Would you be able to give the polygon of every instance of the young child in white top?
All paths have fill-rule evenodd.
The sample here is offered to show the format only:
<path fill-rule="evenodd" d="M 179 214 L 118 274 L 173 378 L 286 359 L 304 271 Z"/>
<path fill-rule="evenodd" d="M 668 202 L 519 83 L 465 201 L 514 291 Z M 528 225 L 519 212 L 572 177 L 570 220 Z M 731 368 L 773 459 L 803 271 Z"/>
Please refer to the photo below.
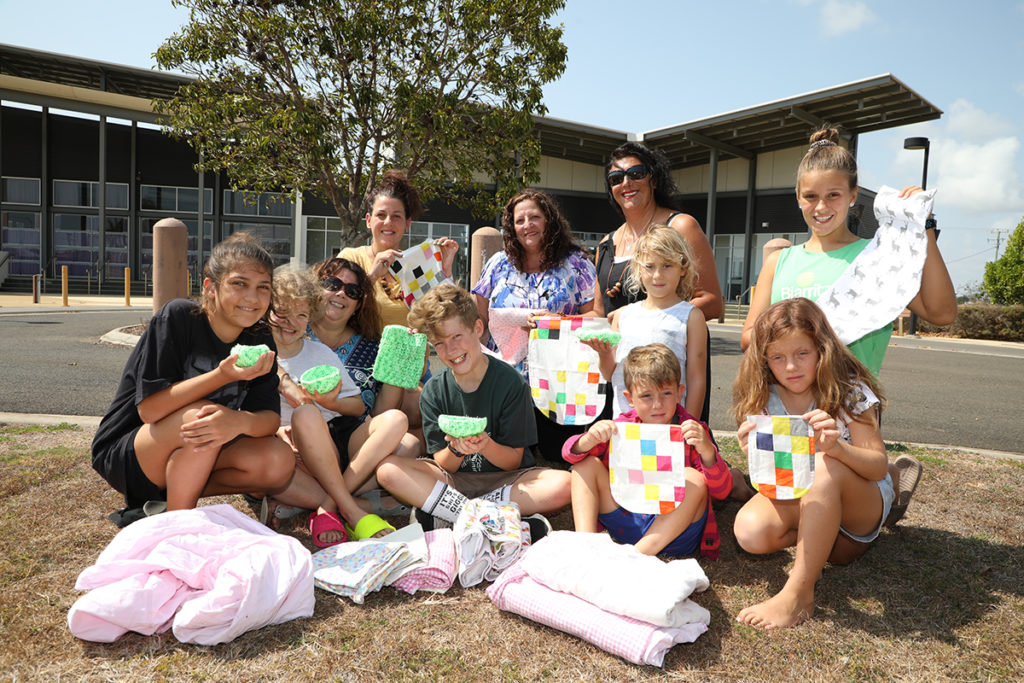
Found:
<path fill-rule="evenodd" d="M 295 475 L 287 488 L 273 496 L 275 503 L 316 510 L 310 516 L 310 527 L 314 544 L 323 547 L 343 542 L 351 535 L 358 539 L 379 536 L 395 529 L 376 514 L 367 514 L 357 503 L 352 494 L 376 485 L 372 475 L 380 461 L 391 454 L 413 457 L 415 440 L 406 436 L 408 424 L 406 416 L 398 410 L 390 410 L 363 421 L 364 406 L 358 389 L 333 351 L 319 341 L 303 338 L 308 324 L 322 313 L 323 307 L 320 289 L 309 273 L 281 267 L 274 274 L 274 309 L 270 315 L 271 327 L 278 350 L 282 421 L 279 434 L 294 450 L 297 460 Z M 327 393 L 311 393 L 298 384 L 304 371 L 319 365 L 332 365 L 340 370 L 340 383 Z"/>
<path fill-rule="evenodd" d="M 611 382 L 616 404 L 612 414 L 617 415 L 631 410 L 626 398 L 622 362 L 631 349 L 653 343 L 663 343 L 674 352 L 683 370 L 685 388 L 682 403 L 689 414 L 701 415 L 706 388 L 707 337 L 704 314 L 690 303 L 696 276 L 688 244 L 677 231 L 665 225 L 657 224 L 648 229 L 637 241 L 627 284 L 632 291 L 640 290 L 646 293 L 645 299 L 622 308 L 613 316 L 611 327 L 622 335 L 617 348 L 597 340 L 585 342 L 598 352 L 602 375 Z"/>

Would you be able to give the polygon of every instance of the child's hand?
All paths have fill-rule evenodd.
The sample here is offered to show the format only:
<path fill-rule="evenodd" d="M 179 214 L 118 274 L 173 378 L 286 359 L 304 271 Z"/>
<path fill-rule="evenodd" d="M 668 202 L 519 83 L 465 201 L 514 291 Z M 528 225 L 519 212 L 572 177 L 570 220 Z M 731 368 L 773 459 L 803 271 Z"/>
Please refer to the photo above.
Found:
<path fill-rule="evenodd" d="M 394 249 L 390 249 L 377 253 L 367 275 L 374 281 L 381 279 L 389 272 L 390 267 L 395 260 L 402 256 L 402 252 Z"/>
<path fill-rule="evenodd" d="M 229 382 L 248 380 L 254 379 L 263 375 L 269 372 L 273 366 L 276 355 L 273 351 L 268 351 L 263 353 L 254 365 L 247 367 L 240 367 L 235 364 L 238 358 L 237 354 L 233 354 L 222 360 L 218 365 L 218 370 L 227 377 Z"/>
<path fill-rule="evenodd" d="M 602 420 L 595 423 L 588 431 L 585 436 L 590 443 L 589 447 L 584 450 L 588 451 L 599 444 L 608 442 L 614 437 L 617 432 L 617 424 L 612 420 Z"/>
<path fill-rule="evenodd" d="M 600 355 L 605 354 L 613 354 L 616 347 L 600 339 L 595 338 L 587 340 L 580 340 L 580 343 L 588 346 L 594 350 Z"/>
<path fill-rule="evenodd" d="M 833 448 L 838 441 L 839 433 L 835 419 L 819 408 L 800 416 L 809 423 L 814 433 L 816 452 L 820 452 L 827 455 L 829 450 Z"/>
<path fill-rule="evenodd" d="M 684 440 L 687 444 L 695 448 L 701 456 L 702 460 L 706 466 L 710 467 L 715 461 L 715 449 L 704 427 L 698 421 L 690 419 L 682 423 L 681 427 Z"/>
<path fill-rule="evenodd" d="M 749 420 L 744 420 L 739 426 L 737 432 L 737 440 L 742 451 L 745 456 L 748 454 L 748 446 L 749 434 L 754 428 L 754 423 Z"/>
<path fill-rule="evenodd" d="M 206 404 L 198 410 L 194 420 L 181 424 L 180 432 L 182 440 L 199 451 L 215 449 L 239 435 L 240 431 L 237 427 L 235 419 L 238 413 L 222 405 L 216 404 Z"/>
<path fill-rule="evenodd" d="M 331 391 L 320 393 L 313 391 L 311 392 L 304 387 L 300 387 L 306 395 L 310 397 L 311 400 L 321 405 L 328 406 L 328 407 L 334 403 L 342 387 L 342 383 L 340 380 L 335 387 Z"/>
<path fill-rule="evenodd" d="M 458 452 L 464 455 L 469 455 L 481 452 L 491 440 L 487 431 L 475 436 L 457 438 L 449 436 L 444 437 Z"/>

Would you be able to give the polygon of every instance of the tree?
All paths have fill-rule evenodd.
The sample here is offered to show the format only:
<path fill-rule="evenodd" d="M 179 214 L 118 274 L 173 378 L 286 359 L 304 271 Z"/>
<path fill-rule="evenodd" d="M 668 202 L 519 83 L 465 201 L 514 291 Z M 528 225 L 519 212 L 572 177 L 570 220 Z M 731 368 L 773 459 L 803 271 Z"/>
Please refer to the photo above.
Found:
<path fill-rule="evenodd" d="M 993 303 L 1007 305 L 1012 304 L 1024 304 L 1024 220 L 1022 220 L 1008 239 L 1005 251 L 998 260 L 986 264 L 983 281 L 985 289 L 988 293 Z"/>
<path fill-rule="evenodd" d="M 329 200 L 343 223 L 343 245 L 361 239 L 362 198 L 386 168 L 402 167 L 427 201 L 439 196 L 489 216 L 510 194 L 537 180 L 540 148 L 532 116 L 545 113 L 541 87 L 563 73 L 566 55 L 561 26 L 551 26 L 547 20 L 565 4 L 562 0 L 335 0 L 174 0 L 175 5 L 190 8 L 190 22 L 164 42 L 154 55 L 159 66 L 197 77 L 169 99 L 155 103 L 172 135 L 187 139 L 201 157 L 199 169 L 225 170 L 234 188 L 255 191 L 310 191 Z M 497 201 L 485 183 L 497 188 Z"/>

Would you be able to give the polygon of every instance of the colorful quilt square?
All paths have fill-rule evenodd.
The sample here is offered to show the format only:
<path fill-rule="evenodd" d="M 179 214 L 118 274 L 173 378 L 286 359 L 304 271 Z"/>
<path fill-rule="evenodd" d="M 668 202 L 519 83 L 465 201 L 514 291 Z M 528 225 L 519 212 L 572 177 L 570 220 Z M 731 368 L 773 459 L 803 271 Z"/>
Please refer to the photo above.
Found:
<path fill-rule="evenodd" d="M 762 495 L 779 500 L 799 498 L 812 487 L 814 478 L 814 440 L 808 423 L 798 416 L 771 416 L 759 415 L 746 418 L 755 425 L 749 433 L 747 447 L 749 475 L 752 482 Z"/>
<path fill-rule="evenodd" d="M 599 358 L 594 350 L 582 343 L 569 331 L 581 328 L 601 331 L 609 329 L 608 321 L 602 318 L 542 316 L 535 319 L 536 328 L 531 329 L 527 346 L 527 359 L 531 389 L 539 390 L 531 393 L 537 407 L 553 402 L 559 406 L 550 418 L 561 424 L 590 424 L 604 408 L 608 385 L 595 370 L 599 365 Z M 575 406 L 571 413 L 566 409 L 569 405 Z"/>
<path fill-rule="evenodd" d="M 616 423 L 616 432 L 612 439 L 609 455 L 609 466 L 612 497 L 618 505 L 632 512 L 651 514 L 663 514 L 674 509 L 685 495 L 685 469 L 688 463 L 688 458 L 697 457 L 691 447 L 681 441 L 672 439 L 672 425 Z"/>

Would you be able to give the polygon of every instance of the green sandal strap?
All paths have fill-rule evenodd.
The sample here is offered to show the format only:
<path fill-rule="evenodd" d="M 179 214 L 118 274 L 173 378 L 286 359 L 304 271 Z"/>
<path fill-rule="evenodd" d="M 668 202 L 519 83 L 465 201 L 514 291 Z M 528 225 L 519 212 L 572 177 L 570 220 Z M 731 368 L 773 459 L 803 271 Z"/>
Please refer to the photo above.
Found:
<path fill-rule="evenodd" d="M 362 540 L 374 537 L 378 533 L 383 530 L 387 530 L 391 532 L 395 531 L 395 527 L 390 524 L 377 515 L 371 513 L 363 516 L 357 523 L 354 528 L 349 529 L 350 535 L 357 540 Z"/>

